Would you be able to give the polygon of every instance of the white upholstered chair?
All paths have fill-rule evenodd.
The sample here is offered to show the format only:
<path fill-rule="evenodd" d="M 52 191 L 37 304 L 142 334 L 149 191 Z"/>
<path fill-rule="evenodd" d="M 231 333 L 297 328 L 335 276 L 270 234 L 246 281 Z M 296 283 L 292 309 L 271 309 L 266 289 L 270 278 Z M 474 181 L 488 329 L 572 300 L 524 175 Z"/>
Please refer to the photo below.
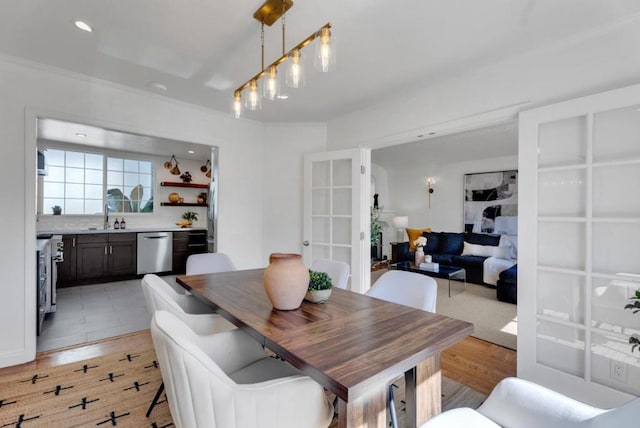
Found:
<path fill-rule="evenodd" d="M 369 296 L 431 312 L 436 312 L 437 284 L 436 280 L 431 277 L 417 273 L 397 270 L 390 270 L 382 275 L 365 294 Z"/>
<path fill-rule="evenodd" d="M 237 270 L 234 265 L 229 256 L 223 253 L 203 253 L 201 254 L 195 254 L 188 256 L 186 264 L 186 275 L 213 273 Z"/>
<path fill-rule="evenodd" d="M 157 311 L 152 319 L 151 333 L 165 384 L 170 411 L 177 428 L 221 427 L 228 428 L 250 428 L 327 427 L 331 422 L 334 410 L 327 399 L 321 386 L 284 361 L 267 357 L 261 345 L 239 329 L 222 333 L 204 336 L 196 334 L 176 317 L 164 311 Z"/>
<path fill-rule="evenodd" d="M 484 403 L 476 410 L 461 408 L 449 410 L 427 421 L 421 428 L 497 428 L 501 427 L 518 428 L 605 428 L 638 426 L 638 418 L 640 414 L 640 398 L 636 398 L 619 407 L 608 410 L 597 408 L 578 401 L 534 383 L 518 378 L 506 378 L 497 385 Z"/>
<path fill-rule="evenodd" d="M 154 274 L 148 274 L 143 277 L 141 283 L 147 309 L 152 315 L 159 310 L 167 311 L 179 318 L 193 330 L 200 334 L 211 334 L 235 329 L 235 326 L 214 312 L 210 307 L 199 301 L 192 295 L 182 294 L 163 279 Z M 159 387 L 146 413 L 148 418 L 164 391 L 164 381 Z"/>
<path fill-rule="evenodd" d="M 344 262 L 327 259 L 319 259 L 314 262 L 311 268 L 312 270 L 327 273 L 331 279 L 334 287 L 346 289 L 350 272 L 350 265 Z"/>
<path fill-rule="evenodd" d="M 417 273 L 397 270 L 390 270 L 382 275 L 365 294 L 372 297 L 430 312 L 436 312 L 437 286 L 437 282 L 431 277 Z M 393 384 L 389 386 L 388 395 L 388 402 L 390 419 L 393 427 L 397 428 L 397 417 L 395 411 L 393 388 Z"/>
<path fill-rule="evenodd" d="M 168 311 L 183 320 L 191 328 L 199 334 L 208 334 L 231 330 L 234 326 L 219 315 L 215 313 L 213 309 L 190 295 L 181 294 L 174 289 L 171 285 L 155 274 L 146 274 L 141 281 L 147 309 L 152 314 L 158 310 L 163 310 Z"/>

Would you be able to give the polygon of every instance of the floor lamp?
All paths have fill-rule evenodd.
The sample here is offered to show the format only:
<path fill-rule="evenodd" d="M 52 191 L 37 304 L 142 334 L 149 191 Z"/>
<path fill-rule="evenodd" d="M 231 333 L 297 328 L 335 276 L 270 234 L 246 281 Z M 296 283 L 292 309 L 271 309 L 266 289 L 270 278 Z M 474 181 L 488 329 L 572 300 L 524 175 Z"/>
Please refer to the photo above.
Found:
<path fill-rule="evenodd" d="M 394 216 L 392 219 L 392 223 L 397 232 L 397 242 L 405 242 L 404 232 L 408 225 L 408 216 Z"/>

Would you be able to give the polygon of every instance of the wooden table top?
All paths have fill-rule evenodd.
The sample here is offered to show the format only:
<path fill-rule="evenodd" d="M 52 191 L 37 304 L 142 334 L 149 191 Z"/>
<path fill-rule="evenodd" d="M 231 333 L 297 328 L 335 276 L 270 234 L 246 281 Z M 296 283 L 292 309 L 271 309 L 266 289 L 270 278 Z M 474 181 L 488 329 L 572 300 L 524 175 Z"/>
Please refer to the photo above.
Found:
<path fill-rule="evenodd" d="M 346 402 L 365 395 L 370 388 L 389 382 L 414 367 L 420 362 L 436 354 L 471 334 L 473 327 L 471 323 L 388 302 L 334 287 L 328 302 L 317 304 L 304 301 L 299 309 L 291 311 L 274 310 L 265 293 L 262 280 L 264 268 L 203 275 L 178 276 L 176 281 L 199 298 L 215 305 L 223 316 L 245 331 Z"/>

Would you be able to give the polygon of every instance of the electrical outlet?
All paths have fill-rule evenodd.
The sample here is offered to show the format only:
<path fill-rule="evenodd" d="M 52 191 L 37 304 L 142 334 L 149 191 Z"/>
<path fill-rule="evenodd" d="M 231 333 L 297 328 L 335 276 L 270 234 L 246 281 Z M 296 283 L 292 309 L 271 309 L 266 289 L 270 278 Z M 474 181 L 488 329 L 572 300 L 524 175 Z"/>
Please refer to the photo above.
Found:
<path fill-rule="evenodd" d="M 610 375 L 611 379 L 623 383 L 627 383 L 627 364 L 623 362 L 615 360 L 611 360 Z"/>

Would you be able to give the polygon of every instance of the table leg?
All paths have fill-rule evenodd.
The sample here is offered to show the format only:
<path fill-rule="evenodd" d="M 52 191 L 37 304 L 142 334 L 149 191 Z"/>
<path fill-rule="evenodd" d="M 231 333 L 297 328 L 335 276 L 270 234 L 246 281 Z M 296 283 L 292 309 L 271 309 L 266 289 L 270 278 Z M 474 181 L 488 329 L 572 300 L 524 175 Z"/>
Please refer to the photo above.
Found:
<path fill-rule="evenodd" d="M 386 428 L 387 418 L 387 386 L 383 385 L 379 388 L 377 388 L 369 394 L 356 400 L 347 403 L 342 400 L 338 400 L 338 428 Z"/>
<path fill-rule="evenodd" d="M 440 354 L 431 357 L 421 362 L 414 368 L 405 372 L 405 377 L 406 389 L 405 393 L 406 407 L 406 416 L 405 423 L 406 427 L 413 428 L 418 427 L 432 417 L 438 415 L 441 411 L 441 385 Z"/>

